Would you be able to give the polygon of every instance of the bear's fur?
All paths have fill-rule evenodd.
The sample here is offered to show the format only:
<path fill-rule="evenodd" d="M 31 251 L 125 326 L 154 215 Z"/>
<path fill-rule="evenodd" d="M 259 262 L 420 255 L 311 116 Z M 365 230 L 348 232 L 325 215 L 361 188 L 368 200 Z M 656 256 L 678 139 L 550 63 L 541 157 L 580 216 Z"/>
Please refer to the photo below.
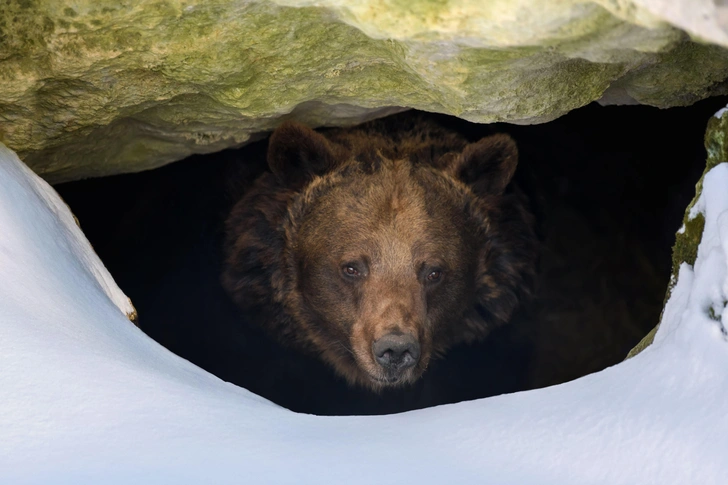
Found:
<path fill-rule="evenodd" d="M 318 355 L 350 382 L 376 389 L 413 382 L 425 371 L 432 356 L 442 356 L 451 345 L 484 338 L 492 328 L 509 322 L 517 306 L 532 295 L 535 277 L 537 250 L 533 219 L 524 196 L 511 182 L 517 163 L 517 148 L 508 135 L 493 135 L 471 144 L 459 135 L 421 118 L 394 117 L 347 129 L 333 129 L 321 134 L 299 124 L 286 122 L 271 135 L 267 156 L 270 172 L 263 174 L 235 206 L 226 222 L 225 262 L 221 282 L 238 306 L 283 342 Z M 410 342 L 401 355 L 391 346 L 377 352 L 375 344 L 387 340 Z"/>

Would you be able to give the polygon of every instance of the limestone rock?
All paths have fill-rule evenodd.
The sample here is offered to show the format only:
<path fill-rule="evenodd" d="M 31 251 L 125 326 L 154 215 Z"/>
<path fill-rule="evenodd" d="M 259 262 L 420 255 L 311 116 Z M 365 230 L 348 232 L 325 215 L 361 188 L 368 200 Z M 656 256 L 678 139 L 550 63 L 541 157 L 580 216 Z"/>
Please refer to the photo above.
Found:
<path fill-rule="evenodd" d="M 606 103 L 641 103 L 664 107 L 688 104 L 711 95 L 727 92 L 728 52 L 720 8 L 705 0 L 498 0 L 402 1 L 388 0 L 279 0 L 240 2 L 229 0 L 178 0 L 123 2 L 116 0 L 80 0 L 70 3 L 45 0 L 4 0 L 0 13 L 0 140 L 16 151 L 31 167 L 52 182 L 152 168 L 194 153 L 205 153 L 240 145 L 291 116 L 315 126 L 351 124 L 407 107 L 451 114 L 478 122 L 507 121 L 517 123 L 545 122 L 596 99 Z M 695 3 L 711 6 L 706 20 L 702 12 Z"/>

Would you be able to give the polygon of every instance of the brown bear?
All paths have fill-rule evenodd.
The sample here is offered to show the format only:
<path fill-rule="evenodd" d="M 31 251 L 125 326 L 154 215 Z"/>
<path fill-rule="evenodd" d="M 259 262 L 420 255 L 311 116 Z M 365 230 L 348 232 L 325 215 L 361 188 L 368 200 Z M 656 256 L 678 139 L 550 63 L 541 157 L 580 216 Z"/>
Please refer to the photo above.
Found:
<path fill-rule="evenodd" d="M 270 137 L 267 156 L 270 171 L 262 175 L 236 204 L 226 222 L 225 262 L 221 283 L 241 309 L 283 342 L 316 354 L 350 382 L 375 390 L 410 383 L 421 377 L 432 357 L 441 356 L 454 344 L 483 338 L 495 327 L 508 322 L 519 304 L 532 296 L 538 247 L 527 199 L 511 181 L 517 165 L 517 147 L 510 137 L 499 133 L 471 144 L 458 134 L 419 117 L 400 116 L 346 129 L 334 129 L 320 133 L 294 122 L 283 123 Z"/>

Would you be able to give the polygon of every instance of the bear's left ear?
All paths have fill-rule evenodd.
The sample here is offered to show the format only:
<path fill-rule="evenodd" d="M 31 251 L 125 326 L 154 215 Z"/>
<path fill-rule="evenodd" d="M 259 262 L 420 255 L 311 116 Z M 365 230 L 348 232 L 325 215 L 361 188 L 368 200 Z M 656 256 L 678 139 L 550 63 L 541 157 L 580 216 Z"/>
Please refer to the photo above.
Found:
<path fill-rule="evenodd" d="M 280 125 L 271 136 L 268 147 L 267 159 L 269 167 L 275 176 L 283 183 L 289 186 L 301 186 L 316 175 L 322 175 L 334 168 L 336 164 L 336 157 L 332 146 L 324 136 L 301 124 L 288 121 Z"/>
<path fill-rule="evenodd" d="M 455 161 L 450 170 L 453 175 L 467 184 L 478 194 L 501 195 L 510 182 L 515 172 L 518 161 L 518 150 L 515 142 L 508 134 L 497 134 L 486 137 L 475 143 L 469 144 Z"/>

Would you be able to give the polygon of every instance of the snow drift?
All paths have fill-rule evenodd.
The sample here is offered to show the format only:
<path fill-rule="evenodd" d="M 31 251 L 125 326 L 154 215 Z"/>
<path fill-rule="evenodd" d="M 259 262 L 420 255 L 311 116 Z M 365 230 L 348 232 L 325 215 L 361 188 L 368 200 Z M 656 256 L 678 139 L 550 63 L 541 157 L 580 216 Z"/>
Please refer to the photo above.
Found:
<path fill-rule="evenodd" d="M 728 343 L 725 336 L 728 325 L 728 163 L 717 166 L 705 177 L 703 193 L 695 209 L 705 215 L 705 229 L 695 268 L 683 264 L 653 345 L 634 358 L 602 372 L 556 387 L 388 416 L 360 417 L 324 417 L 296 414 L 219 379 L 165 350 L 132 325 L 124 315 L 134 311 L 94 253 L 59 196 L 0 144 L 0 483 L 152 483 L 344 483 L 560 484 L 728 484 Z"/>

